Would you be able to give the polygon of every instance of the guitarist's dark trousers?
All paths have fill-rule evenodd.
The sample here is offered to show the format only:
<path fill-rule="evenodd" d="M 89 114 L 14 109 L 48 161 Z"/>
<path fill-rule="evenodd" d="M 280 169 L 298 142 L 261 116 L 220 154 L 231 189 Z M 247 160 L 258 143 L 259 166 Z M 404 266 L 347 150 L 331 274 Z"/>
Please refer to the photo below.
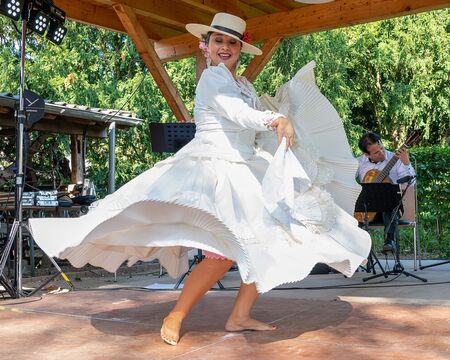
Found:
<path fill-rule="evenodd" d="M 385 244 L 393 243 L 391 242 L 395 241 L 395 235 L 397 231 L 398 221 L 399 217 L 398 212 L 395 219 L 393 219 L 392 223 L 389 227 L 390 221 L 391 223 L 392 212 L 383 212 L 382 214 L 382 218 L 384 226 L 384 234 Z"/>

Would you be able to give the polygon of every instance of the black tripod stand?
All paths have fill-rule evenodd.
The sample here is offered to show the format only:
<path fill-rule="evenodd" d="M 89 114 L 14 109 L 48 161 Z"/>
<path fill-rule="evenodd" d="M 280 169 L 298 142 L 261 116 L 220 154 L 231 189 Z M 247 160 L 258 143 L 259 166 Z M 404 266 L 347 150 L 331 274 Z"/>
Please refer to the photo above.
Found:
<path fill-rule="evenodd" d="M 444 261 L 437 263 L 433 264 L 424 266 L 419 266 L 420 270 L 422 270 L 428 268 L 442 265 L 446 264 L 450 264 L 450 260 L 446 260 L 448 261 Z"/>
<path fill-rule="evenodd" d="M 183 274 L 177 282 L 174 287 L 174 289 L 178 289 L 181 284 L 187 275 L 189 275 L 193 266 L 200 263 L 205 257 L 203 254 L 201 249 L 198 249 L 197 253 L 194 257 L 189 267 L 188 271 Z M 222 283 L 218 279 L 217 284 L 219 286 L 220 290 L 224 290 L 225 288 Z"/>
<path fill-rule="evenodd" d="M 402 193 L 400 190 L 400 186 L 387 183 L 370 183 L 366 184 L 362 184 L 363 189 L 357 202 L 357 206 L 364 211 L 377 212 L 391 212 L 392 214 L 390 221 L 385 232 L 385 237 L 386 237 L 389 229 L 397 221 L 400 210 L 402 207 L 403 198 L 410 185 L 410 182 Z M 397 232 L 395 248 L 393 250 L 395 263 L 392 270 L 385 271 L 381 274 L 376 274 L 363 279 L 364 282 L 382 276 L 386 278 L 390 275 L 402 275 L 413 277 L 427 283 L 427 279 L 422 278 L 404 270 L 404 266 L 400 263 L 400 252 L 399 237 Z M 370 227 L 366 218 L 364 226 L 365 226 L 366 230 Z"/>
<path fill-rule="evenodd" d="M 24 96 L 25 56 L 26 33 L 27 29 L 26 21 L 22 20 L 21 57 L 19 96 L 19 108 L 16 114 L 16 170 L 15 193 L 15 217 L 0 260 L 0 276 L 1 282 L 11 297 L 19 297 L 23 295 L 22 290 L 22 251 L 23 247 L 22 226 L 22 199 L 24 180 L 23 147 L 24 141 L 24 130 L 26 123 L 25 98 Z M 14 280 L 13 284 L 4 276 L 3 271 L 10 253 L 12 250 L 13 244 L 15 244 L 14 259 Z"/>
<path fill-rule="evenodd" d="M 26 227 L 23 220 L 22 205 L 22 199 L 25 181 L 24 148 L 24 143 L 25 127 L 38 120 L 44 114 L 44 101 L 35 94 L 24 89 L 25 67 L 25 53 L 27 26 L 27 22 L 26 18 L 22 18 L 21 45 L 21 60 L 20 73 L 19 96 L 19 106 L 16 112 L 16 163 L 14 220 L 0 258 L 0 283 L 11 297 L 15 298 L 32 295 L 39 290 L 55 277 L 60 274 L 67 283 L 73 288 L 72 284 L 68 278 L 62 271 L 53 258 L 48 257 L 58 271 L 56 275 L 39 287 L 30 293 L 26 293 L 22 288 L 23 229 Z M 4 270 L 9 257 L 12 252 L 14 253 L 14 278 L 12 282 L 4 275 Z M 28 111 L 35 114 L 29 118 Z M 27 7 L 32 6 L 32 3 L 28 3 Z M 27 100 L 28 106 L 24 105 Z"/>

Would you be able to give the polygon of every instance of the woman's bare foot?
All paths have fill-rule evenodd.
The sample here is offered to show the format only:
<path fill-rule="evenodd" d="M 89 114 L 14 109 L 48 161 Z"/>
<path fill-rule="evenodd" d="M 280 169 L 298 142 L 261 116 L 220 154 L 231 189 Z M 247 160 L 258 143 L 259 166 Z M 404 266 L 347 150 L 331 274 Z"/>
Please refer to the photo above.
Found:
<path fill-rule="evenodd" d="M 250 318 L 238 319 L 233 319 L 229 318 L 225 326 L 226 331 L 233 332 L 248 330 L 263 331 L 268 331 L 277 330 L 276 326 L 259 321 L 255 319 Z"/>
<path fill-rule="evenodd" d="M 163 324 L 160 331 L 161 337 L 167 344 L 173 345 L 177 344 L 179 340 L 182 321 L 183 320 L 181 316 L 176 314 L 170 314 L 163 320 Z"/>

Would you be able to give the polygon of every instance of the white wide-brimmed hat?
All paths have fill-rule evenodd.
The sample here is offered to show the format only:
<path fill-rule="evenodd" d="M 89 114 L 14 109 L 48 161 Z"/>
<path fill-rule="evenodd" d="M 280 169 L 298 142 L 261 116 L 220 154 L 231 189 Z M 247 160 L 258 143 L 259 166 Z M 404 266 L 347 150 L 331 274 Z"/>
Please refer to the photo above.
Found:
<path fill-rule="evenodd" d="M 202 24 L 191 23 L 186 25 L 187 31 L 199 38 L 206 35 L 210 31 L 224 34 L 232 37 L 238 40 L 242 43 L 242 52 L 260 56 L 263 52 L 258 48 L 244 41 L 243 38 L 246 27 L 246 22 L 242 19 L 236 16 L 226 13 L 216 13 L 210 26 Z"/>

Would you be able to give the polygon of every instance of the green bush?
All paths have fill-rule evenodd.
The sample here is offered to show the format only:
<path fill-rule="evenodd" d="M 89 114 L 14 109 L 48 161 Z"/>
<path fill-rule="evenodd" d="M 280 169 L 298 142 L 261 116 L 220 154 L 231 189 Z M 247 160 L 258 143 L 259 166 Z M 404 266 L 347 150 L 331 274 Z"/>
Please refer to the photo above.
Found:
<path fill-rule="evenodd" d="M 429 147 L 415 148 L 411 149 L 411 159 L 416 168 L 417 178 L 419 225 L 423 252 L 426 254 L 450 257 L 450 165 L 450 147 L 431 146 Z"/>

